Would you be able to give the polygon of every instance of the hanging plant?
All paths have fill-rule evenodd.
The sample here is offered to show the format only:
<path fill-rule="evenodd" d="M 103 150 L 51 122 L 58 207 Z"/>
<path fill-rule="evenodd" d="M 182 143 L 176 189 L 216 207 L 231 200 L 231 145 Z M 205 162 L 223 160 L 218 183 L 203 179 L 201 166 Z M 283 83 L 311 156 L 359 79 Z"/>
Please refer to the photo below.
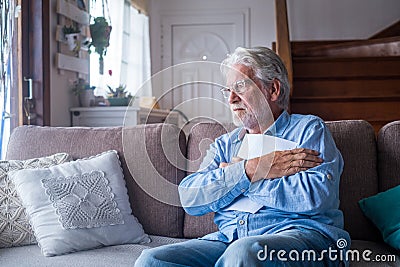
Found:
<path fill-rule="evenodd" d="M 99 54 L 99 73 L 102 75 L 104 72 L 104 63 L 103 56 L 105 56 L 107 51 L 107 47 L 109 46 L 110 36 L 110 35 L 112 28 L 104 17 L 96 17 L 93 24 L 90 24 L 90 32 L 92 40 L 89 47 L 93 46 L 95 48 L 95 52 Z"/>

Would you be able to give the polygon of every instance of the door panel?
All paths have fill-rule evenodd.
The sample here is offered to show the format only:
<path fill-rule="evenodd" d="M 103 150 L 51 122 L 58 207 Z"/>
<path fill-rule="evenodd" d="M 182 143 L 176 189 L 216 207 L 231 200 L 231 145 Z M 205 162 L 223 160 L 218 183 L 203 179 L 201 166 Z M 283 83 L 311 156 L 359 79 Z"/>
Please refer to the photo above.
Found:
<path fill-rule="evenodd" d="M 50 52 L 50 39 L 52 35 L 50 29 L 50 0 L 31 0 L 22 2 L 22 76 L 28 79 L 32 79 L 32 100 L 28 100 L 30 90 L 28 81 L 23 84 L 24 119 L 23 120 L 24 124 L 46 125 L 50 125 L 50 71 L 51 67 Z"/>
<path fill-rule="evenodd" d="M 173 49 L 173 54 L 172 56 L 173 64 L 177 64 L 192 61 L 198 61 L 205 60 L 217 62 L 221 62 L 225 57 L 235 46 L 235 25 L 217 24 L 205 25 L 178 25 L 174 26 L 172 33 L 174 37 L 172 45 Z"/>
<path fill-rule="evenodd" d="M 162 107 L 181 110 L 189 119 L 201 118 L 226 122 L 231 121 L 231 115 L 226 102 L 219 90 L 224 83 L 219 68 L 221 61 L 238 46 L 247 46 L 247 23 L 248 15 L 246 11 L 240 11 L 206 15 L 202 13 L 189 15 L 169 15 L 163 18 L 163 68 L 173 66 L 170 77 L 163 83 L 170 86 L 164 89 L 165 95 L 161 102 Z"/>

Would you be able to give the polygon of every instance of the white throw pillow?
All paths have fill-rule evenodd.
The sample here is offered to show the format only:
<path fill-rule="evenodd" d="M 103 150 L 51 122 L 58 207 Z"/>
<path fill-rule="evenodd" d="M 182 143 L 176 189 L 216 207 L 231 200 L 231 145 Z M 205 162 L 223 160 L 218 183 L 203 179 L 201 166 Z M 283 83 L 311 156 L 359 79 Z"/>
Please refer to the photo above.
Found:
<path fill-rule="evenodd" d="M 53 256 L 105 246 L 132 243 L 150 243 L 149 237 L 145 234 L 141 225 L 133 215 L 130 206 L 125 182 L 119 159 L 116 151 L 108 151 L 96 156 L 67 163 L 45 169 L 27 170 L 22 170 L 11 173 L 11 177 L 27 211 L 37 240 L 44 256 Z"/>
<path fill-rule="evenodd" d="M 71 160 L 70 156 L 65 153 L 58 153 L 50 156 L 25 160 L 6 160 L 0 161 L 0 248 L 35 244 L 37 243 L 27 217 L 25 209 L 22 204 L 22 202 L 15 189 L 14 185 L 9 178 L 8 173 L 16 170 L 38 168 L 45 168 L 66 162 Z"/>

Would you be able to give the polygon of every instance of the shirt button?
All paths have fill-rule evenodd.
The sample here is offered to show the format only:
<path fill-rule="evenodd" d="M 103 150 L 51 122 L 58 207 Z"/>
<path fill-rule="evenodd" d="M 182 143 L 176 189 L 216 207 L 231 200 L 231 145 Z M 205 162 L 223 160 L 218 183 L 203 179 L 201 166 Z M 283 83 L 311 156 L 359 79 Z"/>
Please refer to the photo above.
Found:
<path fill-rule="evenodd" d="M 246 222 L 243 220 L 239 220 L 239 224 L 242 225 Z"/>
<path fill-rule="evenodd" d="M 243 194 L 246 190 L 245 189 L 241 189 L 241 191 Z"/>
<path fill-rule="evenodd" d="M 333 179 L 332 178 L 332 177 L 329 173 L 327 176 L 328 181 L 329 180 Z"/>

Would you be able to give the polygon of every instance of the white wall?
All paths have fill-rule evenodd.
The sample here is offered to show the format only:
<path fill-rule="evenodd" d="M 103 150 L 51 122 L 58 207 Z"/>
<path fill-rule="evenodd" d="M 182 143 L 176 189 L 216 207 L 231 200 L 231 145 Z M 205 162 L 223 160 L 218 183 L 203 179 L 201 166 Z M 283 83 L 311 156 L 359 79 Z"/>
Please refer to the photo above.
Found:
<path fill-rule="evenodd" d="M 387 27 L 400 19 L 400 0 L 287 0 L 291 40 L 316 40 L 339 39 L 365 39 Z"/>
<path fill-rule="evenodd" d="M 367 38 L 400 19 L 400 0 L 287 0 L 291 40 L 318 40 L 341 39 L 356 39 Z M 261 45 L 270 47 L 275 38 L 275 13 L 274 0 L 200 0 L 149 0 L 150 18 L 152 69 L 152 74 L 161 70 L 161 15 L 176 11 L 205 10 L 214 10 L 232 8 L 250 8 L 250 46 L 256 46 Z"/>
<path fill-rule="evenodd" d="M 52 66 L 51 71 L 50 106 L 50 126 L 71 126 L 71 122 L 69 108 L 73 107 L 78 105 L 77 97 L 73 95 L 70 88 L 71 84 L 71 81 L 75 81 L 77 78 L 76 73 L 71 72 L 67 71 L 60 72 L 56 66 L 55 57 L 58 51 L 58 43 L 55 38 L 56 34 L 56 28 L 58 23 L 57 18 L 56 12 L 51 12 L 50 17 L 50 23 L 51 27 L 50 32 L 51 36 L 50 41 L 50 54 L 54 56 L 50 60 L 52 61 L 44 64 L 49 64 Z M 51 0 L 50 2 L 51 6 L 50 10 L 55 11 L 56 7 L 57 0 Z"/>

